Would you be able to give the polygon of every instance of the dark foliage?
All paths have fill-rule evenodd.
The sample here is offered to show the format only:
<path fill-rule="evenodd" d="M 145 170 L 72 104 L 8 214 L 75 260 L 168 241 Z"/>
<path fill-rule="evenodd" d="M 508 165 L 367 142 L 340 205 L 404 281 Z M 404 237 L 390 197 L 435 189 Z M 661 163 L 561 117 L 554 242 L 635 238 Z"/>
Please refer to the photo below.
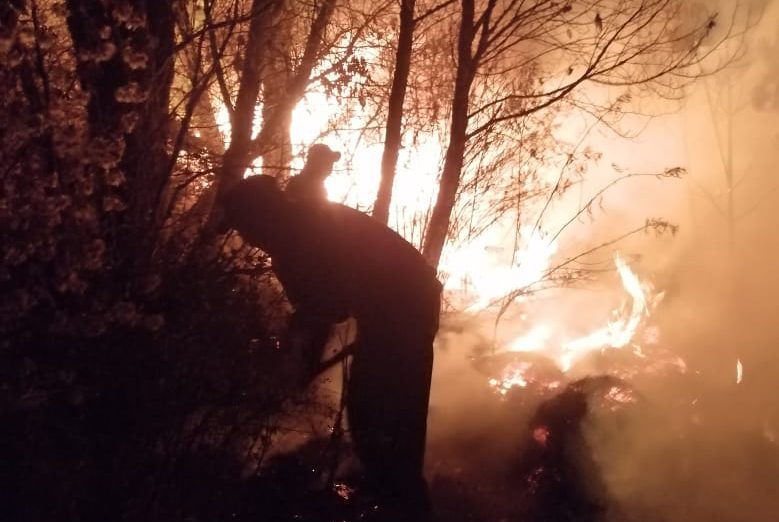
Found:
<path fill-rule="evenodd" d="M 239 482 L 267 450 L 275 428 L 271 416 L 292 393 L 279 370 L 278 351 L 261 312 L 263 301 L 255 292 L 202 267 L 189 266 L 166 276 L 155 304 L 166 310 L 165 325 L 154 333 L 140 326 L 114 326 L 95 338 L 49 334 L 42 327 L 6 341 L 2 353 L 2 477 L 8 520 L 102 520 L 125 518 L 143 520 L 178 518 L 188 512 L 197 513 L 198 519 L 221 519 L 220 509 L 229 509 L 237 500 Z"/>
<path fill-rule="evenodd" d="M 264 260 L 254 251 L 183 227 L 187 203 L 158 201 L 163 187 L 195 166 L 206 176 L 212 163 L 199 157 L 182 166 L 171 162 L 172 149 L 166 133 L 171 75 L 172 13 L 165 2 L 21 2 L 0 5 L 0 227 L 0 499 L 2 520 L 225 520 L 240 501 L 242 479 L 253 473 L 270 447 L 279 412 L 305 396 L 289 385 L 291 369 L 281 364 L 274 335 L 284 318 L 284 305 L 271 279 L 263 275 Z M 250 267 L 256 276 L 241 275 Z"/>

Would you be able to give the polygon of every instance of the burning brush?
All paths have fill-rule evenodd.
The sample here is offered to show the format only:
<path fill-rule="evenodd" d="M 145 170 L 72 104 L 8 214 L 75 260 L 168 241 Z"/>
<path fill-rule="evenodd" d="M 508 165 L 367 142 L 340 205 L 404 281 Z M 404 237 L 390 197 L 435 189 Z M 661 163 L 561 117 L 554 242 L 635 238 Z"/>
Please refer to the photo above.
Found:
<path fill-rule="evenodd" d="M 536 325 L 525 334 L 516 338 L 496 353 L 473 358 L 474 367 L 488 378 L 489 385 L 501 396 L 507 396 L 512 389 L 532 389 L 543 393 L 563 389 L 572 378 L 595 374 L 607 374 L 623 379 L 628 379 L 644 373 L 658 374 L 671 372 L 684 373 L 686 368 L 684 360 L 658 347 L 659 331 L 646 323 L 651 313 L 663 298 L 663 292 L 655 292 L 651 284 L 640 279 L 620 256 L 616 254 L 614 262 L 623 287 L 629 298 L 622 306 L 612 311 L 611 318 L 606 325 L 578 338 L 564 338 L 545 325 Z"/>

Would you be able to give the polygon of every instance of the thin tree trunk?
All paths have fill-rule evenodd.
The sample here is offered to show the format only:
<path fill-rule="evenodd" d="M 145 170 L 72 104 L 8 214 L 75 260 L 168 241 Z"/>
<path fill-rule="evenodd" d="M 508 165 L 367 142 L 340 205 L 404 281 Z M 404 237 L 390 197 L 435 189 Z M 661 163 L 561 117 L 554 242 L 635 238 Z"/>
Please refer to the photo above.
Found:
<path fill-rule="evenodd" d="M 288 132 L 292 111 L 304 95 L 310 80 L 311 73 L 318 62 L 324 32 L 335 8 L 336 0 L 325 0 L 319 9 L 312 24 L 300 64 L 286 86 L 286 95 L 275 104 L 264 116 L 263 124 L 258 136 L 252 139 L 251 134 L 253 117 L 262 78 L 260 50 L 265 53 L 270 31 L 263 31 L 263 22 L 271 29 L 278 20 L 283 1 L 275 0 L 254 0 L 254 4 L 273 5 L 272 13 L 261 14 L 252 20 L 247 50 L 245 68 L 235 106 L 232 128 L 231 144 L 224 156 L 220 183 L 222 188 L 241 179 L 243 172 L 254 158 L 265 155 L 272 148 L 273 138 L 286 126 Z"/>
<path fill-rule="evenodd" d="M 448 234 L 451 216 L 454 206 L 462 172 L 467 135 L 470 90 L 474 79 L 475 65 L 471 52 L 475 33 L 473 24 L 474 14 L 474 0 L 462 0 L 462 16 L 458 41 L 458 59 L 451 113 L 450 135 L 436 201 L 425 235 L 422 252 L 425 257 L 432 266 L 437 267 L 440 260 L 444 245 Z"/>
<path fill-rule="evenodd" d="M 286 14 L 279 22 L 274 33 L 274 37 L 268 50 L 268 56 L 262 82 L 263 96 L 263 124 L 269 121 L 275 112 L 279 112 L 276 123 L 267 138 L 267 151 L 263 156 L 263 173 L 282 179 L 286 177 L 292 157 L 291 137 L 290 137 L 292 113 L 293 108 L 288 109 L 284 106 L 288 95 L 287 88 L 292 74 L 291 53 L 292 30 L 290 14 Z"/>
<path fill-rule="evenodd" d="M 396 174 L 397 163 L 401 144 L 403 107 L 408 83 L 408 77 L 410 69 L 413 36 L 415 25 L 414 16 L 415 0 L 401 0 L 398 45 L 396 55 L 394 76 L 389 99 L 387 124 L 385 134 L 385 142 L 381 166 L 381 179 L 373 210 L 373 217 L 385 224 L 388 222 L 393 185 Z"/>
<path fill-rule="evenodd" d="M 291 157 L 291 147 L 287 145 L 278 146 L 279 143 L 288 143 L 290 139 L 290 129 L 293 109 L 302 99 L 311 80 L 311 75 L 314 69 L 319 62 L 324 34 L 334 11 L 337 0 L 324 0 L 316 13 L 307 37 L 303 54 L 297 67 L 294 72 L 290 71 L 287 76 L 288 80 L 277 98 L 268 104 L 268 110 L 264 114 L 263 125 L 259 134 L 254 140 L 252 146 L 252 154 L 256 156 L 260 155 L 264 156 L 276 149 Z M 283 156 L 280 161 L 285 161 Z"/>
<path fill-rule="evenodd" d="M 253 158 L 251 152 L 253 122 L 262 79 L 263 63 L 266 57 L 266 48 L 284 1 L 274 0 L 253 0 L 251 10 L 252 16 L 239 88 L 231 121 L 231 136 L 230 145 L 224 155 L 220 183 L 221 188 L 241 179 L 243 173 Z"/>
<path fill-rule="evenodd" d="M 312 24 L 300 64 L 287 83 L 284 96 L 274 106 L 274 110 L 265 112 L 260 132 L 252 139 L 252 126 L 256 107 L 267 59 L 268 43 L 275 35 L 275 31 L 285 0 L 253 0 L 252 18 L 239 89 L 231 119 L 231 143 L 222 160 L 222 167 L 212 189 L 206 195 L 209 202 L 218 200 L 216 196 L 241 179 L 245 170 L 254 159 L 267 153 L 279 128 L 287 128 L 285 135 L 289 136 L 289 124 L 294 107 L 302 98 L 309 83 L 311 74 L 319 59 L 323 35 L 335 8 L 336 0 L 325 0 L 320 7 Z M 215 234 L 221 219 L 221 209 L 218 204 L 210 207 L 209 217 L 200 238 L 206 245 Z"/>

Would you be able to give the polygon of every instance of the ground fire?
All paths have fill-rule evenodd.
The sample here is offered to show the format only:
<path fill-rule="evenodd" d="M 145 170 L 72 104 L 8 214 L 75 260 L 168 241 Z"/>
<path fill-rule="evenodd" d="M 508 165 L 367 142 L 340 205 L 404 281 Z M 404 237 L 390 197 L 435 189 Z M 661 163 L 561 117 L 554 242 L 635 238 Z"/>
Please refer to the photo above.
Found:
<path fill-rule="evenodd" d="M 563 375 L 573 369 L 577 362 L 592 352 L 603 353 L 608 350 L 623 349 L 630 352 L 637 362 L 652 357 L 652 350 L 658 343 L 658 332 L 652 329 L 650 335 L 643 335 L 649 324 L 651 313 L 662 300 L 663 292 L 655 292 L 651 284 L 641 281 L 619 254 L 615 254 L 614 263 L 624 290 L 629 298 L 620 307 L 613 310 L 606 326 L 577 338 L 568 338 L 565 332 L 554 332 L 546 325 L 531 326 L 529 332 L 516 338 L 503 347 L 496 347 L 494 358 L 504 353 L 515 360 L 506 364 L 497 374 L 489 379 L 489 384 L 504 396 L 512 387 L 527 387 L 530 382 L 552 389 L 560 388 L 561 380 L 546 371 L 548 382 L 540 382 L 535 368 L 541 358 L 553 363 Z M 678 356 L 674 362 L 678 370 L 685 371 L 685 362 Z"/>

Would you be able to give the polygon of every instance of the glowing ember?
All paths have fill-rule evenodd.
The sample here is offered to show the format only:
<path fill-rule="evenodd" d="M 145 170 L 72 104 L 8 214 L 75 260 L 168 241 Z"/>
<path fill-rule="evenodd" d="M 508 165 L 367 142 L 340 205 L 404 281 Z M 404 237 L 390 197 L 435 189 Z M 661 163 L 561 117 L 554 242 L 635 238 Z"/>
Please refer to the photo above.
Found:
<path fill-rule="evenodd" d="M 558 369 L 552 364 L 544 359 L 536 359 L 532 358 L 524 360 L 520 359 L 504 365 L 499 378 L 491 378 L 488 382 L 493 389 L 502 396 L 506 396 L 511 389 L 518 388 L 525 388 L 531 386 L 545 390 L 555 390 L 561 387 L 563 379 Z"/>
<path fill-rule="evenodd" d="M 497 389 L 498 392 L 504 395 L 513 387 L 527 387 L 528 382 L 525 378 L 525 372 L 531 367 L 530 363 L 522 362 L 516 366 L 507 368 L 504 372 L 500 380 L 494 379 L 490 379 L 490 384 Z"/>
<path fill-rule="evenodd" d="M 743 379 L 743 367 L 742 363 L 739 358 L 738 360 L 737 358 L 736 371 L 736 383 L 738 384 L 742 383 Z"/>
<path fill-rule="evenodd" d="M 547 443 L 550 433 L 549 429 L 545 426 L 542 425 L 534 428 L 532 434 L 533 439 L 540 445 L 545 446 Z"/>
<path fill-rule="evenodd" d="M 354 489 L 345 484 L 341 483 L 336 483 L 333 485 L 333 489 L 338 496 L 345 500 L 349 500 L 349 499 L 354 491 Z"/>
<path fill-rule="evenodd" d="M 612 386 L 606 394 L 606 398 L 611 401 L 622 404 L 626 404 L 635 402 L 635 398 L 633 393 L 631 389 L 616 386 Z"/>

